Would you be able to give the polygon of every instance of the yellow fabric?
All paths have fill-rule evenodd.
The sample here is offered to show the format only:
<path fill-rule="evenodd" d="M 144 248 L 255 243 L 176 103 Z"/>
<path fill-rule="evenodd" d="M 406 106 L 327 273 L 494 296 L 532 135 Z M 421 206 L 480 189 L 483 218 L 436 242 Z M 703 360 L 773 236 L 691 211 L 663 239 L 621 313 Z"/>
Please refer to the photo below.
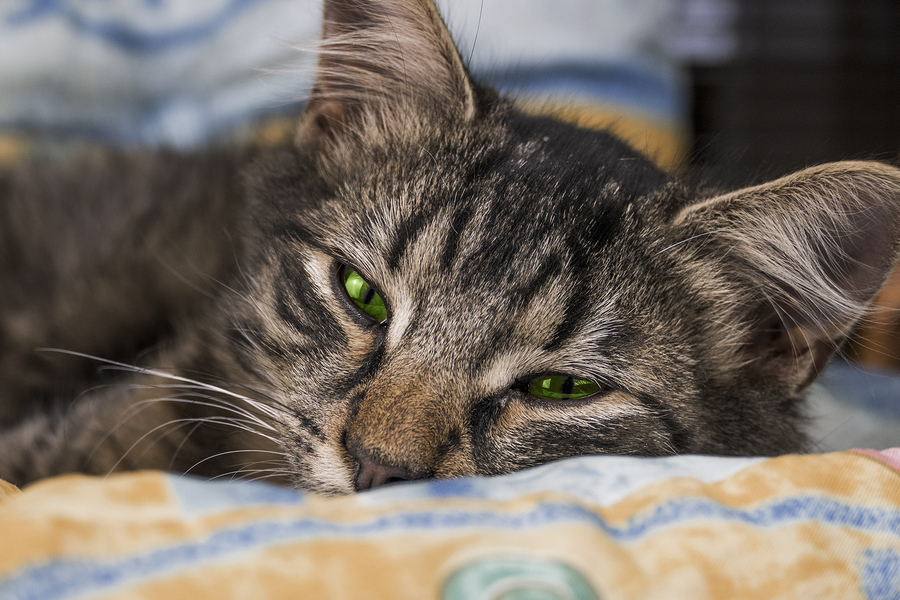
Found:
<path fill-rule="evenodd" d="M 521 103 L 522 108 L 530 113 L 548 115 L 584 127 L 599 130 L 607 130 L 630 145 L 634 149 L 651 159 L 659 167 L 670 172 L 676 172 L 683 167 L 690 152 L 691 134 L 683 124 L 666 122 L 650 115 L 630 110 L 624 107 L 577 101 L 558 102 L 549 101 L 528 101 Z"/>
<path fill-rule="evenodd" d="M 7 482 L 0 480 L 0 504 L 6 499 L 16 495 L 20 494 L 21 492 L 17 487 Z"/>
<path fill-rule="evenodd" d="M 899 455 L 847 452 L 814 456 L 789 456 L 771 459 L 583 457 L 500 478 L 409 484 L 349 497 L 325 499 L 256 484 L 202 482 L 157 472 L 130 473 L 102 479 L 71 475 L 40 482 L 20 492 L 0 485 L 0 598 L 139 598 L 159 600 L 217 598 L 477 598 L 506 584 L 532 590 L 564 588 L 571 598 L 896 598 L 900 591 L 900 473 L 887 465 Z"/>

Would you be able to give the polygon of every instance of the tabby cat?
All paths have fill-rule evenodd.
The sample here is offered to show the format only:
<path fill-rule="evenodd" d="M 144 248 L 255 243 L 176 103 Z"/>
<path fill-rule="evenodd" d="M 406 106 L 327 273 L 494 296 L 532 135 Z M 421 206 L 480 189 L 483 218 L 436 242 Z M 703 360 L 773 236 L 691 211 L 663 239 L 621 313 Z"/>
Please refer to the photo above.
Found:
<path fill-rule="evenodd" d="M 216 150 L 199 155 L 98 151 L 71 165 L 25 164 L 0 177 L 0 370 L 0 477 L 20 484 L 58 473 L 160 468 L 211 476 L 266 478 L 319 493 L 348 493 L 402 480 L 500 474 L 583 453 L 662 455 L 677 453 L 772 454 L 804 450 L 802 395 L 877 293 L 895 263 L 900 235 L 900 169 L 859 161 L 817 166 L 763 185 L 719 195 L 678 182 L 611 135 L 520 112 L 510 101 L 472 80 L 431 0 L 326 0 L 323 39 L 314 88 L 293 142 L 270 152 Z"/>

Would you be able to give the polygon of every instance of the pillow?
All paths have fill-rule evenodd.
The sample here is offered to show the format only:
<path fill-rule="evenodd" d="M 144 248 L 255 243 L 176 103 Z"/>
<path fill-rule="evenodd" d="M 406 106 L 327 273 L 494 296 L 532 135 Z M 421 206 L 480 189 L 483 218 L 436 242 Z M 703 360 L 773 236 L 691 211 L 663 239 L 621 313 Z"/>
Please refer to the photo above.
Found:
<path fill-rule="evenodd" d="M 0 598 L 300 598 L 440 598 L 444 600 L 518 598 L 896 598 L 900 587 L 900 449 L 772 458 L 587 456 L 574 458 L 501 477 L 418 482 L 386 487 L 348 497 L 320 498 L 258 483 L 201 480 L 157 472 L 139 472 L 100 478 L 72 475 L 41 481 L 19 492 L 0 486 Z"/>

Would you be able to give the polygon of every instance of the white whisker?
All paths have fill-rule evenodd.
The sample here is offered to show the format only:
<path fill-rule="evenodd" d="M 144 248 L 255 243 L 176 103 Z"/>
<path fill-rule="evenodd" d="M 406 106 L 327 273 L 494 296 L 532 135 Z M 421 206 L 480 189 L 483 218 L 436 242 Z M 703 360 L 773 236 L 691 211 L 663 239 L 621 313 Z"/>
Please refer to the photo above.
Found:
<path fill-rule="evenodd" d="M 698 234 L 685 239 L 670 245 L 657 252 L 657 255 L 664 253 L 676 247 L 701 237 L 711 236 L 724 231 L 725 230 L 716 230 L 714 231 L 709 231 Z"/>
<path fill-rule="evenodd" d="M 78 352 L 60 349 L 46 348 L 38 348 L 37 351 L 42 351 L 55 352 L 99 361 L 109 365 L 115 366 L 127 371 L 142 374 L 150 375 L 170 380 L 179 381 L 201 387 L 202 389 L 213 391 L 256 404 L 261 411 L 277 416 L 276 410 L 261 403 L 257 403 L 244 396 L 221 387 L 208 384 L 155 369 L 140 367 L 106 359 Z"/>
<path fill-rule="evenodd" d="M 234 480 L 242 480 L 252 476 L 266 473 L 273 474 L 271 476 L 289 476 L 293 474 L 290 470 L 285 468 L 283 461 L 277 461 L 271 460 L 269 461 L 256 461 L 247 464 L 237 469 L 210 477 L 211 480 L 230 477 Z M 268 465 L 266 464 L 278 465 L 278 468 L 262 468 L 256 466 L 258 465 Z"/>
<path fill-rule="evenodd" d="M 143 441 L 149 436 L 161 429 L 176 423 L 176 426 L 155 439 L 141 454 L 138 458 L 142 457 L 149 449 L 153 445 L 163 438 L 190 422 L 194 421 L 191 419 L 180 419 L 176 420 L 168 421 L 153 428 L 137 439 L 120 457 L 107 472 L 107 475 L 112 474 L 131 452 Z"/>
<path fill-rule="evenodd" d="M 184 471 L 184 475 L 188 473 L 196 467 L 205 462 L 229 455 L 236 454 L 246 453 L 250 452 L 257 453 L 273 454 L 281 456 L 286 456 L 283 452 L 263 450 L 245 449 L 240 450 L 233 450 L 220 452 L 205 458 L 195 463 L 190 467 Z"/>
<path fill-rule="evenodd" d="M 185 436 L 181 440 L 173 453 L 168 466 L 169 470 L 173 469 L 176 458 L 187 441 L 191 436 L 202 424 L 202 422 L 197 422 Z"/>
<path fill-rule="evenodd" d="M 207 406 L 212 408 L 221 409 L 241 416 L 271 431 L 276 431 L 276 428 L 261 419 L 252 413 L 230 402 L 203 394 L 191 393 L 186 393 L 175 396 L 168 396 L 164 398 L 157 398 L 144 400 L 134 403 L 135 405 L 148 404 L 165 401 L 176 403 L 181 403 L 199 406 Z M 158 386 L 160 388 L 177 389 L 181 386 Z M 193 395 L 204 400 L 191 399 Z"/>

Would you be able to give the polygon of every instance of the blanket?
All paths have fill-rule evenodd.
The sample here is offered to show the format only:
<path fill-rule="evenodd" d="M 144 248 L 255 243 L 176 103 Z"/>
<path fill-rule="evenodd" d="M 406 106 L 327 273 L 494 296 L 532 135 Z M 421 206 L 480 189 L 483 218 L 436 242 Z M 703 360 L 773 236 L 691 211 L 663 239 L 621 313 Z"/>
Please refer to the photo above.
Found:
<path fill-rule="evenodd" d="M 321 0 L 19 0 L 0 4 L 0 165 L 28 156 L 58 154 L 56 147 L 35 146 L 34 132 L 55 142 L 64 136 L 117 145 L 159 145 L 191 149 L 239 136 L 263 121 L 296 113 L 312 84 L 316 46 L 321 24 Z M 444 12 L 473 72 L 506 90 L 526 98 L 536 111 L 548 109 L 590 126 L 609 127 L 667 168 L 674 168 L 687 153 L 688 90 L 683 67 L 658 43 L 671 20 L 673 0 L 491 0 L 453 0 Z"/>
<path fill-rule="evenodd" d="M 514 598 L 624 599 L 629 598 L 865 598 L 883 600 L 900 598 L 900 450 L 869 450 L 764 459 L 693 456 L 650 458 L 607 456 L 578 457 L 501 477 L 421 482 L 390 486 L 349 497 L 323 498 L 252 482 L 207 481 L 157 472 L 139 472 L 100 479 L 73 475 L 42 481 L 21 491 L 0 484 L 0 598 L 44 600 L 60 598 L 394 598 L 458 600 Z"/>

